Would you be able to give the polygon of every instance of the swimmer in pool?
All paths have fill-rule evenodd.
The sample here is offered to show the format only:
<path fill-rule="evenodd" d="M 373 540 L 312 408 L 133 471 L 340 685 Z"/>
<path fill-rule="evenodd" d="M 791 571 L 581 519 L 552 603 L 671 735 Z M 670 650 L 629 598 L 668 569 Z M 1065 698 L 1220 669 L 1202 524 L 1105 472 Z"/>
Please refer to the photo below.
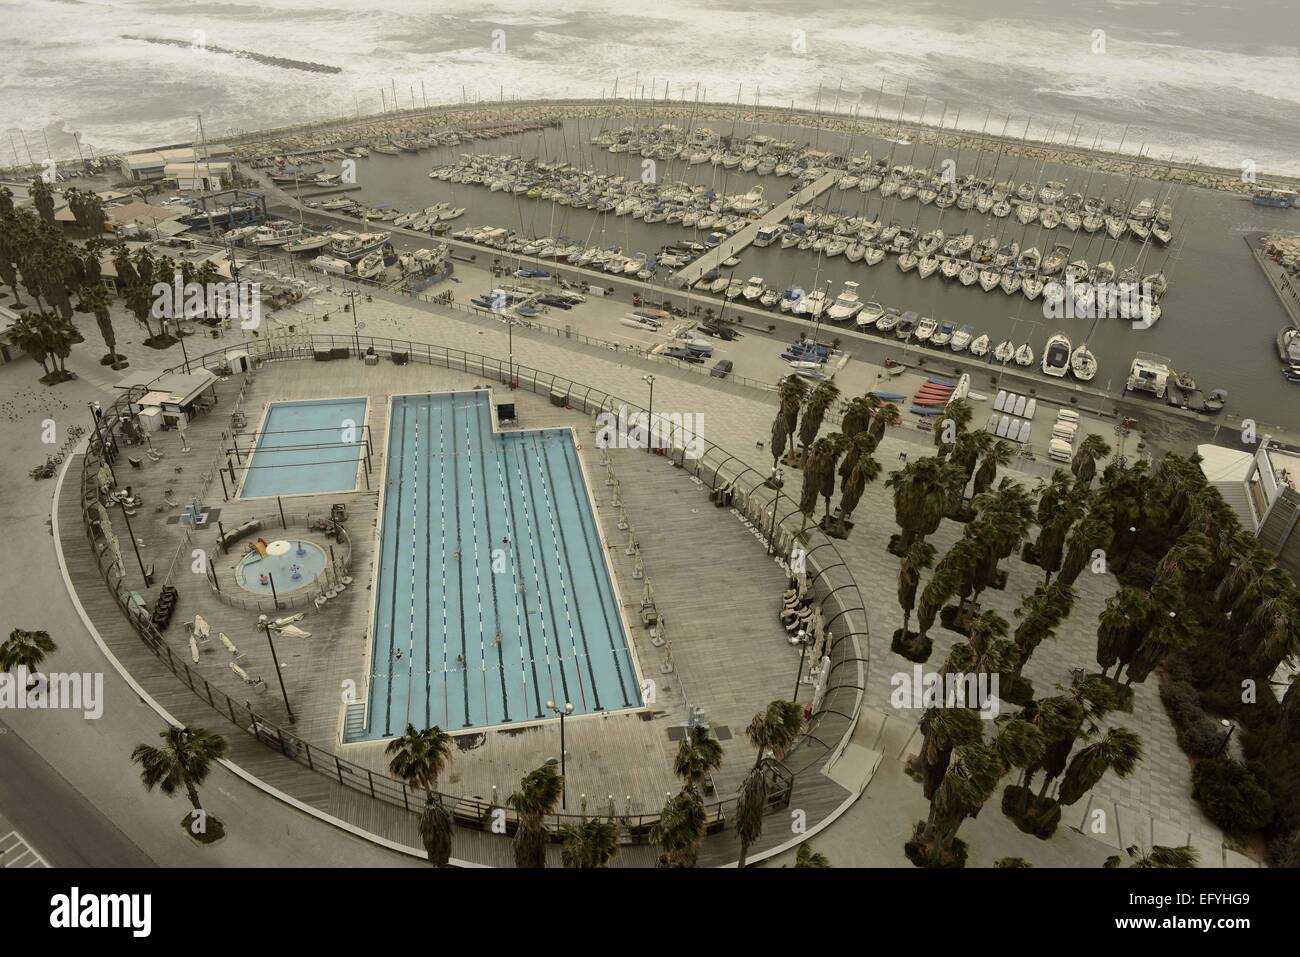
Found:
<path fill-rule="evenodd" d="M 397 660 L 401 660 L 403 656 L 402 657 L 402 652 L 400 648 L 395 650 L 395 656 Z"/>

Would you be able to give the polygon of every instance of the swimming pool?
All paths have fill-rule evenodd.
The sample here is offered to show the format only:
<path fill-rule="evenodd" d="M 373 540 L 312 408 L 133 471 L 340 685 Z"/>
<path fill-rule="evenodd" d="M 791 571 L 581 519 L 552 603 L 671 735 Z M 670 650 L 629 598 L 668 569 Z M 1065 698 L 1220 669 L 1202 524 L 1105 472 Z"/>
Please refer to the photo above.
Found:
<path fill-rule="evenodd" d="M 368 714 L 365 740 L 399 735 L 408 722 L 420 728 L 438 725 L 449 732 L 533 722 L 553 717 L 545 702 L 572 703 L 574 715 L 641 707 L 641 687 L 571 430 L 563 429 L 494 433 L 488 391 L 392 397 L 378 565 L 374 588 Z"/>
<path fill-rule="evenodd" d="M 364 428 L 367 404 L 365 397 L 271 403 L 268 408 L 253 453 L 248 460 L 240 498 L 353 491 L 357 485 L 358 469 L 365 440 Z"/>

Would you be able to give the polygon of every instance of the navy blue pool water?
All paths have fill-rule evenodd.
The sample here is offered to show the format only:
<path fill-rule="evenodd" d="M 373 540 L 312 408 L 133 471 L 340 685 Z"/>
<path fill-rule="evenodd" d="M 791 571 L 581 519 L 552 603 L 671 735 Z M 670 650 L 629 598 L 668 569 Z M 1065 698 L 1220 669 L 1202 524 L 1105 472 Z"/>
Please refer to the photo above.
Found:
<path fill-rule="evenodd" d="M 488 392 L 395 396 L 392 401 L 378 569 L 376 575 L 367 739 L 399 735 L 407 723 L 452 731 L 529 722 L 553 717 L 545 702 L 572 703 L 576 715 L 642 706 L 641 690 L 571 430 L 563 429 L 493 433 Z"/>
<path fill-rule="evenodd" d="M 364 443 L 364 429 L 367 399 L 355 398 L 272 403 L 262 425 L 240 494 L 241 498 L 350 491 L 356 488 L 360 458 Z"/>

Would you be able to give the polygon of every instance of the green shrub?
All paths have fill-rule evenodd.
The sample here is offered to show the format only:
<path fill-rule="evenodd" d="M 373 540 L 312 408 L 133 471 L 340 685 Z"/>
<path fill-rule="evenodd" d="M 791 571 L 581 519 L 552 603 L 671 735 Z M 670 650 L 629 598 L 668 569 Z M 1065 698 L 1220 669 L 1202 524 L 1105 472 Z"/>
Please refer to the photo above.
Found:
<path fill-rule="evenodd" d="M 1200 761 L 1193 771 L 1193 798 L 1200 803 L 1207 816 L 1227 833 L 1239 836 L 1250 834 L 1269 824 L 1274 817 L 1274 804 L 1269 794 L 1260 784 L 1254 771 L 1242 763 L 1227 757 L 1221 757 Z"/>
<path fill-rule="evenodd" d="M 1199 692 L 1190 683 L 1173 680 L 1167 680 L 1160 683 L 1160 697 L 1175 727 L 1180 730 L 1192 726 L 1206 717 L 1201 704 Z"/>
<path fill-rule="evenodd" d="M 1180 748 L 1189 756 L 1199 758 L 1212 758 L 1218 756 L 1223 748 L 1226 731 L 1220 724 L 1209 718 L 1202 716 L 1200 719 L 1177 729 L 1177 740 Z"/>

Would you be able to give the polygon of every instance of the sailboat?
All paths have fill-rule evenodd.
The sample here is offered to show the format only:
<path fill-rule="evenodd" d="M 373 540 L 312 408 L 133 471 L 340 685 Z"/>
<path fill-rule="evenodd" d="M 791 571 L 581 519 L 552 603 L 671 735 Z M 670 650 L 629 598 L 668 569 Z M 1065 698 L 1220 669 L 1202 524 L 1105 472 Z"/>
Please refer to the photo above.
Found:
<path fill-rule="evenodd" d="M 1071 344 L 1068 338 L 1062 333 L 1056 333 L 1047 341 L 1042 359 L 1042 370 L 1044 374 L 1059 378 L 1064 377 L 1069 369 L 1071 352 Z"/>
<path fill-rule="evenodd" d="M 988 334 L 982 334 L 970 343 L 969 350 L 972 355 L 979 357 L 986 356 L 989 350 L 990 340 Z"/>
<path fill-rule="evenodd" d="M 1071 356 L 1070 361 L 1070 369 L 1075 378 L 1084 382 L 1091 381 L 1097 373 L 1097 363 L 1095 357 L 1084 344 L 1077 348 Z"/>

